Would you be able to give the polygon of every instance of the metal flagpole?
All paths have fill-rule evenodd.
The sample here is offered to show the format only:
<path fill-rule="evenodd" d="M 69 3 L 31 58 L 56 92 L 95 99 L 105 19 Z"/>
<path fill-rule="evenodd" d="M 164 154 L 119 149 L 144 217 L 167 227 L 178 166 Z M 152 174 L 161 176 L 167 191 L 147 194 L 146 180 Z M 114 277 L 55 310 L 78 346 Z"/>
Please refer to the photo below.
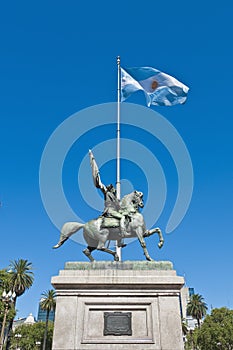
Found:
<path fill-rule="evenodd" d="M 118 75 L 117 92 L 117 165 L 116 184 L 116 192 L 118 200 L 120 200 L 121 196 L 121 192 L 120 173 L 120 104 L 121 100 L 120 95 L 120 73 L 121 75 L 120 66 L 120 56 L 117 56 Z M 117 240 L 116 242 L 116 252 L 119 257 L 119 261 L 121 261 L 121 249 L 117 244 Z"/>
<path fill-rule="evenodd" d="M 121 187 L 120 180 L 120 56 L 118 56 L 117 59 L 118 71 L 117 98 L 117 170 L 116 185 L 117 197 L 120 201 L 121 194 L 121 190 L 120 185 Z"/>

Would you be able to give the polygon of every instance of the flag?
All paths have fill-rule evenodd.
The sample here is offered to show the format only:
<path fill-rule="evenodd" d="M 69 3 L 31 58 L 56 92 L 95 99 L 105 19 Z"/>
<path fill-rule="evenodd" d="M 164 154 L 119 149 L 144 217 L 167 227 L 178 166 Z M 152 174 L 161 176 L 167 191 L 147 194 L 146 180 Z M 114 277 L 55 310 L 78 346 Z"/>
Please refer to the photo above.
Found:
<path fill-rule="evenodd" d="M 102 187 L 100 186 L 103 186 L 101 181 L 98 167 L 93 154 L 91 150 L 89 150 L 90 163 L 91 165 L 92 170 L 92 174 L 93 180 L 95 187 L 100 188 Z"/>
<path fill-rule="evenodd" d="M 188 87 L 173 77 L 154 68 L 148 67 L 135 67 L 133 68 L 121 68 L 121 101 L 125 100 L 135 92 L 139 90 L 143 91 L 145 95 L 148 107 L 152 104 L 153 105 L 164 106 L 169 106 L 177 104 L 181 104 L 185 103 L 189 89 Z"/>

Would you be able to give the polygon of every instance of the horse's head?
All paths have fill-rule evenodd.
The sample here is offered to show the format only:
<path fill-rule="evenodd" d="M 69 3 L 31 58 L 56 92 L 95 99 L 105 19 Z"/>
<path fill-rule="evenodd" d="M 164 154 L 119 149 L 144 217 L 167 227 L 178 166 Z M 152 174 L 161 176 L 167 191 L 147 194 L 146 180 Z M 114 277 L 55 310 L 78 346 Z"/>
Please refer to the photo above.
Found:
<path fill-rule="evenodd" d="M 143 193 L 138 191 L 134 191 L 124 196 L 121 201 L 121 208 L 124 210 L 126 210 L 131 207 L 138 209 L 139 207 L 142 208 L 144 207 L 143 198 Z"/>
<path fill-rule="evenodd" d="M 133 203 L 138 207 L 143 208 L 144 206 L 143 197 L 143 193 L 139 191 L 136 191 L 135 189 L 134 194 Z"/>

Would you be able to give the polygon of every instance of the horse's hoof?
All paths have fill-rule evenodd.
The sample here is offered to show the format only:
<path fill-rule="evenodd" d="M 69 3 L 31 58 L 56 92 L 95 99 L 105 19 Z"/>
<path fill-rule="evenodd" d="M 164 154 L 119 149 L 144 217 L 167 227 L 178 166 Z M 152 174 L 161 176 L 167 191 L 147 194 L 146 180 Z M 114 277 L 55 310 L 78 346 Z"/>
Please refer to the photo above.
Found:
<path fill-rule="evenodd" d="M 127 246 L 127 244 L 123 243 L 119 243 L 118 246 L 118 248 L 123 248 Z"/>
<path fill-rule="evenodd" d="M 153 259 L 149 256 L 145 258 L 147 259 L 145 260 L 150 261 L 154 261 L 154 259 Z"/>
<path fill-rule="evenodd" d="M 53 249 L 56 249 L 63 245 L 66 240 L 68 240 L 68 237 L 61 239 L 54 247 L 53 245 Z"/>
<path fill-rule="evenodd" d="M 162 241 L 158 243 L 158 247 L 161 249 L 163 247 L 164 241 Z"/>
<path fill-rule="evenodd" d="M 59 243 L 55 245 L 51 248 L 55 249 L 59 248 L 61 245 L 61 243 Z"/>

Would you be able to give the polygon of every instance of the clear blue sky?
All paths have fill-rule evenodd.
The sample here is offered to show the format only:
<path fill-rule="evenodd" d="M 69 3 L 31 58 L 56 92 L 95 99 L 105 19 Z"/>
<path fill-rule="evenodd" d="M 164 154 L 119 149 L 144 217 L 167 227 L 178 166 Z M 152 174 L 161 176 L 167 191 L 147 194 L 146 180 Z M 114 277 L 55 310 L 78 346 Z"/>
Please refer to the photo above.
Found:
<path fill-rule="evenodd" d="M 162 250 L 157 250 L 157 236 L 147 240 L 149 252 L 154 259 L 172 261 L 178 274 L 185 276 L 187 285 L 195 288 L 195 292 L 202 294 L 208 306 L 233 308 L 232 250 L 233 246 L 232 214 L 232 148 L 232 74 L 233 51 L 232 44 L 232 2 L 224 0 L 220 2 L 205 1 L 187 2 L 127 1 L 120 0 L 114 4 L 108 1 L 91 2 L 71 1 L 10 2 L 2 4 L 0 18 L 0 103 L 1 133 L 0 223 L 1 239 L 0 268 L 7 267 L 10 261 L 20 258 L 29 260 L 33 264 L 35 276 L 33 287 L 18 300 L 18 317 L 25 317 L 31 312 L 37 317 L 38 303 L 42 292 L 51 288 L 51 276 L 57 275 L 67 261 L 87 261 L 82 252 L 83 246 L 70 240 L 58 250 L 51 249 L 59 237 L 59 230 L 54 226 L 45 210 L 41 199 L 39 183 L 39 170 L 42 153 L 49 138 L 59 125 L 73 114 L 91 106 L 116 101 L 116 85 L 117 79 L 116 56 L 120 54 L 122 67 L 143 66 L 152 66 L 174 76 L 190 87 L 187 103 L 181 106 L 165 107 L 152 107 L 172 124 L 185 143 L 192 161 L 194 174 L 194 189 L 191 203 L 186 215 L 178 227 L 170 234 L 165 234 L 165 244 Z M 93 218 L 95 211 L 85 205 L 78 188 L 77 176 L 80 164 L 89 149 L 110 138 L 112 128 L 107 129 L 99 127 L 87 137 L 81 137 L 70 149 L 63 170 L 63 184 L 67 200 L 75 212 L 87 220 Z M 151 150 L 161 164 L 167 181 L 167 195 L 165 207 L 156 223 L 164 232 L 177 194 L 177 174 L 170 158 L 163 145 L 142 132 L 137 131 L 137 141 Z M 139 242 L 135 241 L 122 250 L 123 260 L 144 260 Z M 128 173 L 135 174 L 135 184 L 142 184 L 146 177 L 133 163 Z M 107 182 L 115 182 L 112 174 L 113 162 L 108 162 L 101 170 Z M 127 101 L 143 106 L 145 96 L 140 91 Z M 122 135 L 133 140 L 135 135 L 126 125 Z M 129 162 L 121 164 L 123 174 L 126 179 Z M 94 195 L 97 191 L 88 179 L 86 185 Z M 106 256 L 97 254 L 98 259 L 104 260 Z M 103 116 L 93 115 L 93 123 L 97 119 Z M 59 205 L 54 198 L 54 207 L 59 209 Z"/>

